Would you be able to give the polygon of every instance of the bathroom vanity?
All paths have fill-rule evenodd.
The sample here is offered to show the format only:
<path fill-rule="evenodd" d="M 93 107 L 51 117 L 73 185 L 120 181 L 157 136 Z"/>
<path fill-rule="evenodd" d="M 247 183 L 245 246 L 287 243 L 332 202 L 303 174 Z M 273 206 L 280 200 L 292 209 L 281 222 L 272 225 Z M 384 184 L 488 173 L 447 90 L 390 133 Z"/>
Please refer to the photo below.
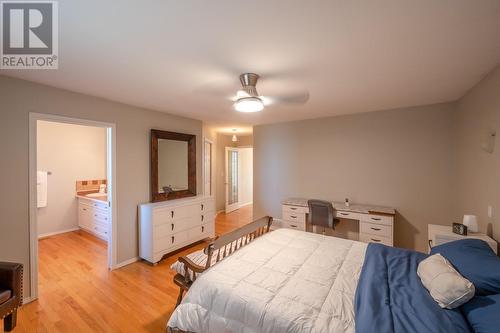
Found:
<path fill-rule="evenodd" d="M 91 233 L 104 240 L 108 241 L 108 234 L 110 218 L 109 210 L 110 210 L 106 195 L 93 197 L 78 195 L 78 223 L 79 227 L 86 231 Z"/>

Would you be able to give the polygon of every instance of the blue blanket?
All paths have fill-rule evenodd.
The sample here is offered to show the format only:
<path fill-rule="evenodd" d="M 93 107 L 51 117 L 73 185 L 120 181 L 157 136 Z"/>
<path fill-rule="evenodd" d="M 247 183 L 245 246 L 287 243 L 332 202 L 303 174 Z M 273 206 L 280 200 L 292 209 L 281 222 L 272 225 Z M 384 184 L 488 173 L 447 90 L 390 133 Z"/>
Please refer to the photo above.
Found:
<path fill-rule="evenodd" d="M 436 303 L 422 284 L 417 274 L 417 264 L 428 256 L 424 254 L 413 251 L 389 247 L 379 244 L 369 244 L 367 250 L 355 298 L 355 325 L 357 333 L 366 332 L 390 333 L 409 332 L 471 332 L 467 321 L 459 309 L 449 310 L 443 309 Z"/>

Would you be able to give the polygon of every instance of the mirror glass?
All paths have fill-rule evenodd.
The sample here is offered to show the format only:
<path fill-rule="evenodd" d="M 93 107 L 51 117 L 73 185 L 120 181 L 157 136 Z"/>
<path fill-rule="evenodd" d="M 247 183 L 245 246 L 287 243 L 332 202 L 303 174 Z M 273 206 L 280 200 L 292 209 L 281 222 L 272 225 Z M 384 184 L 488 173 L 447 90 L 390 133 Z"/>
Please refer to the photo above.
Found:
<path fill-rule="evenodd" d="M 182 141 L 163 139 L 158 139 L 158 193 L 165 193 L 167 194 L 173 191 L 177 191 L 188 190 L 188 142 Z"/>

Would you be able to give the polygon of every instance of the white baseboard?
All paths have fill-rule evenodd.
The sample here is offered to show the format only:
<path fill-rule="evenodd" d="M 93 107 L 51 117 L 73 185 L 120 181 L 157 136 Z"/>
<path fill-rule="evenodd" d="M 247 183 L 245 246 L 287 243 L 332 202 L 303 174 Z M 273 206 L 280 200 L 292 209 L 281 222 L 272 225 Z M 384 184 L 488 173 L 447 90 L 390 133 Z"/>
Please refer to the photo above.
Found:
<path fill-rule="evenodd" d="M 216 216 L 222 213 L 225 213 L 225 210 L 220 210 L 216 212 Z"/>
<path fill-rule="evenodd" d="M 47 233 L 39 235 L 38 238 L 39 239 L 44 238 L 61 234 L 76 231 L 81 229 L 78 227 L 75 228 L 73 228 L 60 231 Z"/>
<path fill-rule="evenodd" d="M 27 297 L 23 298 L 23 305 L 25 305 L 32 302 L 36 300 L 36 298 L 29 296 L 31 297 Z"/>
<path fill-rule="evenodd" d="M 247 203 L 241 204 L 239 208 L 250 205 L 253 205 L 253 201 Z"/>
<path fill-rule="evenodd" d="M 113 270 L 126 266 L 135 262 L 139 261 L 140 258 L 139 257 L 135 257 L 128 260 L 122 261 L 124 262 L 119 263 L 112 267 L 112 271 Z"/>

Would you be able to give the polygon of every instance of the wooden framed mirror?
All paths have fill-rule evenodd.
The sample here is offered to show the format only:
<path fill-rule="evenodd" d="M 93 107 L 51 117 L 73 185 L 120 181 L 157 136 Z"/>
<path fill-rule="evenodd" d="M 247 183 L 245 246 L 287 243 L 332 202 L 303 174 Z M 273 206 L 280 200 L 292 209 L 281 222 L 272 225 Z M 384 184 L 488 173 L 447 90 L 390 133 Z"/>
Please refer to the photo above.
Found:
<path fill-rule="evenodd" d="M 151 129 L 151 201 L 156 202 L 181 198 L 185 197 L 196 196 L 196 136 L 194 135 Z"/>

